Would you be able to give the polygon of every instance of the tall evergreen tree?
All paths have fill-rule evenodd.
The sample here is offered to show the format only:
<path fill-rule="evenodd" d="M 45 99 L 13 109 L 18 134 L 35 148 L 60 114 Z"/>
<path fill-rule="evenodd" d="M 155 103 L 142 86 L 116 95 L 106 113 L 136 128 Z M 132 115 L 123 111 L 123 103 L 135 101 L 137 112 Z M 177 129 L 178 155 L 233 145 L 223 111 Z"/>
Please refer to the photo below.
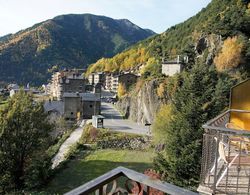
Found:
<path fill-rule="evenodd" d="M 200 170 L 202 137 L 203 131 L 202 126 L 205 122 L 214 117 L 226 106 L 225 99 L 228 95 L 233 82 L 225 78 L 212 67 L 197 63 L 188 73 L 184 72 L 182 73 L 179 81 L 180 85 L 176 91 L 171 96 L 172 120 L 167 119 L 167 124 L 163 125 L 167 128 L 160 131 L 165 133 L 160 136 L 165 136 L 165 150 L 158 154 L 155 160 L 156 169 L 160 170 L 164 174 L 167 181 L 183 186 L 192 186 L 198 183 Z M 164 117 L 159 119 L 156 121 L 164 121 Z M 156 132 L 160 132 L 158 129 Z"/>
<path fill-rule="evenodd" d="M 48 147 L 48 134 L 51 129 L 51 126 L 48 121 L 42 105 L 34 102 L 33 101 L 31 96 L 22 91 L 9 100 L 7 107 L 0 111 L 0 182 L 0 193 L 6 190 L 13 189 L 20 189 L 26 185 L 30 185 L 26 182 L 26 178 L 34 177 L 36 183 L 39 178 L 34 176 L 35 171 L 38 175 L 42 175 L 43 169 L 45 165 L 41 165 L 45 157 L 45 151 Z M 39 158 L 40 165 L 36 164 Z"/>

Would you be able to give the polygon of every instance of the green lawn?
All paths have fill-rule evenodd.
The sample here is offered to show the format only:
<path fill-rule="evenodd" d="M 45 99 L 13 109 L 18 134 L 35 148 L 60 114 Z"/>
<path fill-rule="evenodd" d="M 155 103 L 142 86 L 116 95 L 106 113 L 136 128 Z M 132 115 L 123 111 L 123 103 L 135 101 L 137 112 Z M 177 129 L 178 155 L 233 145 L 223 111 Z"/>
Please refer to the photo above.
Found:
<path fill-rule="evenodd" d="M 129 151 L 130 150 L 117 150 L 107 149 L 105 150 L 97 150 L 92 152 L 86 156 L 86 153 L 81 153 L 76 159 L 69 161 L 66 165 L 64 169 L 57 173 L 51 181 L 44 190 L 46 192 L 50 194 L 57 193 L 61 194 L 66 192 L 95 178 L 119 166 L 123 166 L 137 171 L 142 172 L 147 168 L 151 168 L 154 152 Z"/>
<path fill-rule="evenodd" d="M 0 104 L 0 111 L 2 109 L 7 105 L 7 101 L 1 101 Z"/>

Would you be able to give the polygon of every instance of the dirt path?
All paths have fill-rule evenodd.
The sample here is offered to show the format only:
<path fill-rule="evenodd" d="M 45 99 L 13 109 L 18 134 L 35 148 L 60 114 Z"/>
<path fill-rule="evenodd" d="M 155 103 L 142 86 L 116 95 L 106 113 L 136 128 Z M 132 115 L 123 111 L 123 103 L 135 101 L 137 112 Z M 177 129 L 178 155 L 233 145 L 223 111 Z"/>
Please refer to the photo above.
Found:
<path fill-rule="evenodd" d="M 61 162 L 65 160 L 65 154 L 67 154 L 71 146 L 78 142 L 82 134 L 83 129 L 84 125 L 80 125 L 83 127 L 79 127 L 73 131 L 69 137 L 61 146 L 58 152 L 52 160 L 52 169 L 56 168 Z"/>

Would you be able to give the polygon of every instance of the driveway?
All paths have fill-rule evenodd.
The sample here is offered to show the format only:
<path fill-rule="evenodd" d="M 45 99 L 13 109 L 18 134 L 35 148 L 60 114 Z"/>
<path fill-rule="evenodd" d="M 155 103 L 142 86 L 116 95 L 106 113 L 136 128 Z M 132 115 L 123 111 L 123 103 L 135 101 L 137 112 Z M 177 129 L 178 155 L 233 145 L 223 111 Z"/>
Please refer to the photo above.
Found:
<path fill-rule="evenodd" d="M 150 128 L 143 126 L 145 125 L 135 123 L 135 122 L 125 119 L 123 119 L 121 115 L 117 109 L 111 104 L 103 102 L 102 101 L 101 110 L 101 114 L 105 117 L 104 122 L 104 128 L 106 128 L 115 131 L 130 133 L 145 135 L 148 134 L 148 129 Z"/>

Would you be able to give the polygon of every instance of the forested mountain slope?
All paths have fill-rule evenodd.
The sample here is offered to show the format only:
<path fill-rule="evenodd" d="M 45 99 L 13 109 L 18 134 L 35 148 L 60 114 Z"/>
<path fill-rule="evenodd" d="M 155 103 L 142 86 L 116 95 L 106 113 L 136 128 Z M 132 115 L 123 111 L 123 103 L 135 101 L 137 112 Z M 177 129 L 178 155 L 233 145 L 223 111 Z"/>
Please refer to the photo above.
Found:
<path fill-rule="evenodd" d="M 45 81 L 50 76 L 50 72 L 56 69 L 69 68 L 86 68 L 89 64 L 93 63 L 102 57 L 111 57 L 129 46 L 154 34 L 155 33 L 147 29 L 143 29 L 125 19 L 119 20 L 115 20 L 107 17 L 88 14 L 76 15 L 72 14 L 59 16 L 41 23 L 37 24 L 32 27 L 12 35 L 8 35 L 0 38 L 0 81 L 15 81 L 23 84 L 28 82 L 36 84 L 40 84 Z"/>
<path fill-rule="evenodd" d="M 205 8 L 204 8 L 197 14 L 186 21 L 170 28 L 162 34 L 152 37 L 133 46 L 126 51 L 121 53 L 110 59 L 101 59 L 90 67 L 89 72 L 104 70 L 111 71 L 135 69 L 133 68 L 143 65 L 147 65 L 142 71 L 150 70 L 150 72 L 159 71 L 159 65 L 161 57 L 171 58 L 174 56 L 181 54 L 190 55 L 191 50 L 195 50 L 195 56 L 189 56 L 191 61 L 195 57 L 202 57 L 206 60 L 208 64 L 212 64 L 215 56 L 219 56 L 222 47 L 225 40 L 227 40 L 226 44 L 230 45 L 233 47 L 231 51 L 225 51 L 223 56 L 220 57 L 221 63 L 217 63 L 219 67 L 218 69 L 230 69 L 242 65 L 246 68 L 249 68 L 250 48 L 250 43 L 249 39 L 250 35 L 250 7 L 249 0 L 214 0 Z M 236 57 L 239 58 L 238 62 L 232 62 L 233 66 L 232 68 L 229 64 L 224 67 L 224 63 L 222 61 L 228 60 L 226 55 L 231 52 L 236 53 Z"/>

